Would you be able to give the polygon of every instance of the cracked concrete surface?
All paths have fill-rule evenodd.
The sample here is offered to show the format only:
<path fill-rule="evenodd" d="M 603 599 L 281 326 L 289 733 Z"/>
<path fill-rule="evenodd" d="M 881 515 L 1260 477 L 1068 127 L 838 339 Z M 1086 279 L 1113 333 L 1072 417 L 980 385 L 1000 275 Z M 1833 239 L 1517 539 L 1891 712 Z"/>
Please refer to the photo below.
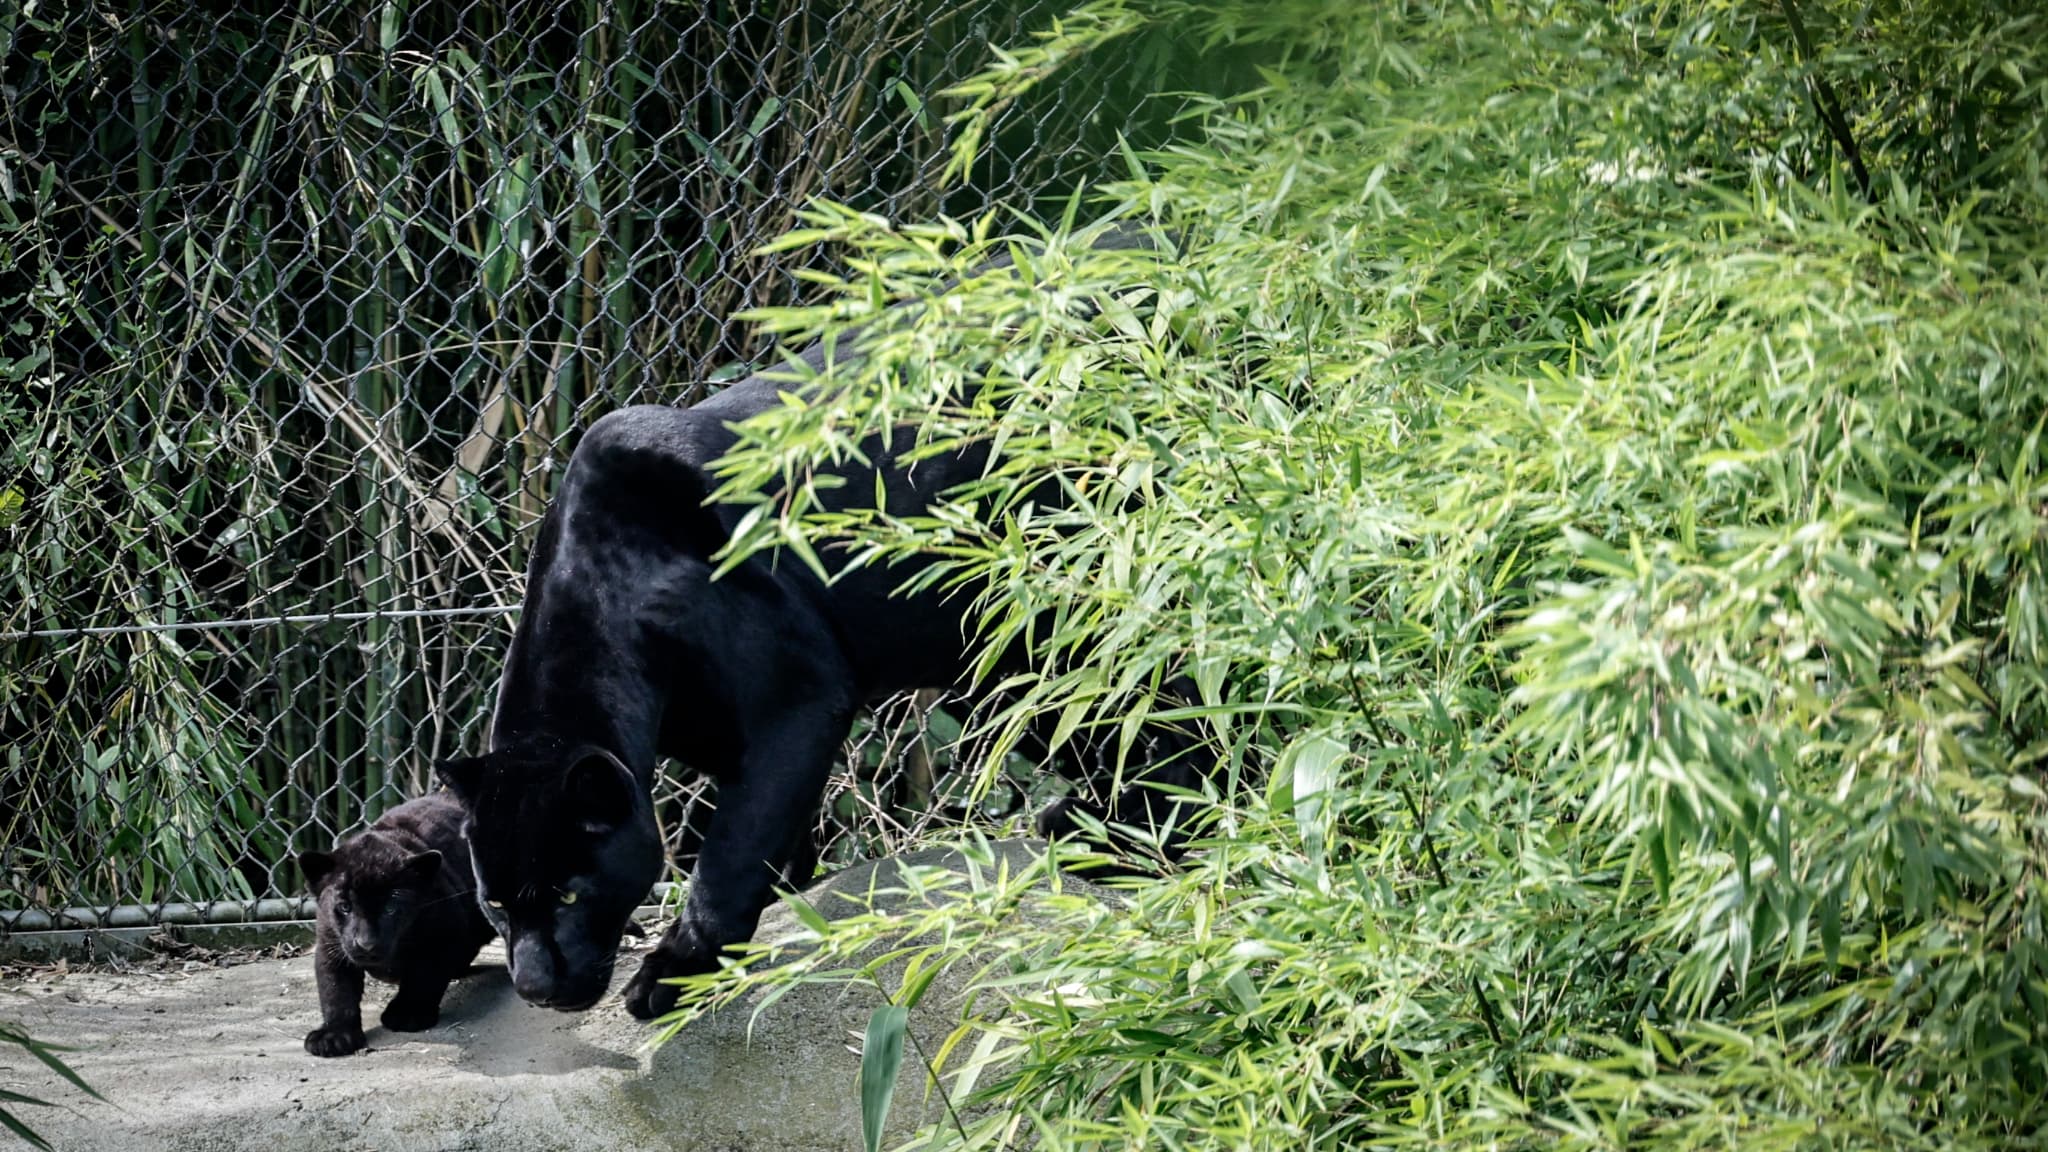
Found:
<path fill-rule="evenodd" d="M 447 996 L 438 1028 L 402 1035 L 371 1027 L 368 1051 L 333 1060 L 308 1056 L 300 1043 L 319 1015 L 310 956 L 180 973 L 71 972 L 0 984 L 0 1017 L 20 1022 L 39 1038 L 76 1048 L 66 1058 L 110 1103 L 93 1102 L 9 1049 L 0 1051 L 0 1082 L 62 1106 L 29 1110 L 25 1118 L 65 1152 L 444 1152 L 671 1148 L 702 1152 L 837 1152 L 859 1148 L 858 1057 L 847 1048 L 874 1008 L 873 993 L 854 988 L 803 988 L 781 1000 L 747 1029 L 747 1004 L 697 1023 L 657 1051 L 644 1050 L 652 1030 L 626 1017 L 617 994 L 650 941 L 626 944 L 611 995 L 590 1012 L 568 1015 L 528 1006 L 514 996 L 496 944 Z M 898 1140 L 921 1118 L 922 1085 L 906 1067 L 890 1129 Z M 819 882 L 835 889 L 868 889 L 876 866 L 863 864 Z M 373 1023 L 391 989 L 373 982 L 365 998 L 364 1021 Z M 763 919 L 763 934 L 793 928 L 788 908 L 776 904 Z M 955 864 L 958 856 L 937 849 L 905 858 L 920 864 Z M 913 1020 L 920 1035 L 943 1035 L 944 1019 Z M 1014 842 L 995 846 L 1017 859 L 1037 846 Z M 952 997 L 936 988 L 926 1004 L 941 1014 Z M 812 903 L 828 914 L 847 902 L 819 901 Z"/>

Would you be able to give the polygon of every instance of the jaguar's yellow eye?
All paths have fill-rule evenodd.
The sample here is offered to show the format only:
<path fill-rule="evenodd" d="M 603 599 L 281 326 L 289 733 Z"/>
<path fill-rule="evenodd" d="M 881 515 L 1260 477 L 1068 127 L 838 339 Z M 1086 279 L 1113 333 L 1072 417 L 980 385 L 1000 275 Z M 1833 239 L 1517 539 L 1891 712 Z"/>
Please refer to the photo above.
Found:
<path fill-rule="evenodd" d="M 487 906 L 493 909 L 501 909 L 505 906 L 501 902 L 494 900 L 487 900 L 486 902 Z"/>
<path fill-rule="evenodd" d="M 577 900 L 577 893 L 571 890 L 563 890 L 559 892 L 560 902 L 565 905 L 575 904 Z"/>

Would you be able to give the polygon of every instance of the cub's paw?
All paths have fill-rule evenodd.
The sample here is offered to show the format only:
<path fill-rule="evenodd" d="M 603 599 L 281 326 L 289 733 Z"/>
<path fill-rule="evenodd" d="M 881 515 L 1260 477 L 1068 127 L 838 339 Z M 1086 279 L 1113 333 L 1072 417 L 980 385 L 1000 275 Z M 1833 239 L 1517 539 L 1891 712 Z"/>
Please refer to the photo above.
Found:
<path fill-rule="evenodd" d="M 437 1004 L 419 1005 L 402 1004 L 394 1001 L 385 1008 L 380 1017 L 384 1027 L 394 1032 L 416 1032 L 428 1030 L 438 1023 L 439 1009 Z"/>
<path fill-rule="evenodd" d="M 345 1056 L 362 1049 L 366 1046 L 365 1034 L 359 1026 L 324 1026 L 308 1033 L 304 1041 L 306 1052 L 318 1057 L 336 1057 Z"/>

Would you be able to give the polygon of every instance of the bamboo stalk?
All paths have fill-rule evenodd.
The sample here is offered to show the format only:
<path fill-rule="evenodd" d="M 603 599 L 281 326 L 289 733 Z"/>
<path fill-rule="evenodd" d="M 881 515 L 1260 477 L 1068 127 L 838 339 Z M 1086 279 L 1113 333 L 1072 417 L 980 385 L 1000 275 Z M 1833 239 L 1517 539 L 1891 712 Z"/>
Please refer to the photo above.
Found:
<path fill-rule="evenodd" d="M 128 29 L 128 44 L 134 73 L 131 82 L 131 100 L 135 137 L 137 197 L 141 222 L 140 231 L 144 258 L 152 264 L 159 258 L 160 246 L 157 230 L 157 176 L 152 150 L 156 120 L 148 77 L 147 49 L 144 26 L 142 20 L 132 20 Z"/>

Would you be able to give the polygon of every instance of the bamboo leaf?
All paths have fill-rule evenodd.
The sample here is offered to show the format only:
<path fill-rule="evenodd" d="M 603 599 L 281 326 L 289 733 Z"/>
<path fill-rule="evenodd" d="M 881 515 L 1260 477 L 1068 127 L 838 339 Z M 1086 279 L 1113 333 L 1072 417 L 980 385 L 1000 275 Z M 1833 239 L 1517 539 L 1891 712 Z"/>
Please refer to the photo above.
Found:
<path fill-rule="evenodd" d="M 860 1080 L 863 1144 L 867 1152 L 879 1152 L 902 1060 L 909 1011 L 904 1007 L 886 1004 L 877 1007 L 871 1016 L 863 1047 Z"/>

